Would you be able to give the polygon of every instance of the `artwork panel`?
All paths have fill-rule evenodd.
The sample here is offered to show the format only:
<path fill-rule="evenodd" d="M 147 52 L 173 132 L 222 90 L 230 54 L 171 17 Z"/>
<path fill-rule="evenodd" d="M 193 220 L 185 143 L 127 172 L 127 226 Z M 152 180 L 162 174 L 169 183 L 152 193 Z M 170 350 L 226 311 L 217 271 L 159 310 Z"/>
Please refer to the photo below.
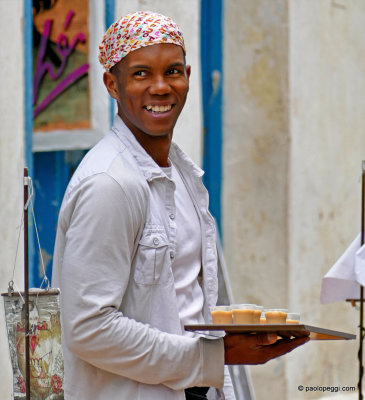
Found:
<path fill-rule="evenodd" d="M 34 73 L 33 82 L 33 104 L 34 108 L 33 117 L 33 130 L 39 132 L 48 132 L 56 130 L 69 130 L 91 129 L 89 66 L 88 60 L 89 56 L 89 0 L 53 0 L 46 3 L 41 0 L 33 0 L 33 69 Z"/>
<path fill-rule="evenodd" d="M 29 315 L 30 321 L 30 382 L 31 398 L 39 400 L 62 400 L 64 396 L 63 386 L 64 378 L 64 367 L 61 340 L 61 330 L 59 300 L 59 294 L 45 294 L 45 291 L 38 290 L 32 292 L 29 297 L 30 311 Z M 18 295 L 4 296 L 4 304 L 9 347 L 13 376 L 13 399 L 25 399 L 25 332 L 24 303 L 23 298 Z"/>

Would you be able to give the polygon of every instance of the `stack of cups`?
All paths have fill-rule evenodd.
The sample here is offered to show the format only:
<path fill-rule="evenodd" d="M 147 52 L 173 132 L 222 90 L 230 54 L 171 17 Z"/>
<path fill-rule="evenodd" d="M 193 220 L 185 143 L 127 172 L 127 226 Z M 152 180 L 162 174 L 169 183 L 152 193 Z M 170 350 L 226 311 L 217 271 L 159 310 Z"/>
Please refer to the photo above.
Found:
<path fill-rule="evenodd" d="M 265 309 L 265 319 L 266 319 L 265 323 L 268 324 L 285 324 L 286 322 L 288 310 L 286 309 Z"/>
<path fill-rule="evenodd" d="M 253 304 L 235 304 L 231 306 L 232 308 L 232 318 L 234 324 L 260 324 L 260 318 L 263 308 L 264 307 Z"/>
<path fill-rule="evenodd" d="M 213 324 L 226 325 L 232 324 L 245 325 L 270 324 L 299 324 L 300 318 L 300 313 L 288 313 L 288 309 L 262 309 L 264 307 L 253 304 L 234 304 L 230 306 L 216 306 L 211 308 L 211 312 Z"/>
<path fill-rule="evenodd" d="M 288 313 L 288 309 L 265 309 L 261 316 L 260 321 L 261 324 L 299 324 L 300 322 L 300 314 L 298 313 Z"/>
<path fill-rule="evenodd" d="M 211 308 L 211 313 L 213 324 L 217 324 L 224 325 L 232 324 L 232 313 L 231 306 L 216 306 Z"/>
<path fill-rule="evenodd" d="M 216 306 L 211 308 L 211 312 L 213 324 L 219 324 L 223 325 L 228 324 L 260 324 L 260 317 L 263 311 L 263 307 L 253 304 L 234 304 L 230 306 Z"/>
<path fill-rule="evenodd" d="M 300 320 L 300 314 L 298 313 L 288 313 L 287 316 L 286 323 L 289 324 L 299 324 Z"/>

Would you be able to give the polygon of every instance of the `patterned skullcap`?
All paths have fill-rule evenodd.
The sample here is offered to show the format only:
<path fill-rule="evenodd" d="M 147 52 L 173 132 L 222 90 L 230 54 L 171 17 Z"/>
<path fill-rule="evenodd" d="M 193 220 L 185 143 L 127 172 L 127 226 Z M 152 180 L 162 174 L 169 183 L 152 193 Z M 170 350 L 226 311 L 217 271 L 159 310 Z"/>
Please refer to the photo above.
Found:
<path fill-rule="evenodd" d="M 105 34 L 102 41 L 99 46 L 99 61 L 107 71 L 134 50 L 151 45 L 166 43 L 171 43 L 181 46 L 186 54 L 183 36 L 177 24 L 170 18 L 154 12 L 146 11 L 138 11 L 121 18 L 111 25 Z"/>

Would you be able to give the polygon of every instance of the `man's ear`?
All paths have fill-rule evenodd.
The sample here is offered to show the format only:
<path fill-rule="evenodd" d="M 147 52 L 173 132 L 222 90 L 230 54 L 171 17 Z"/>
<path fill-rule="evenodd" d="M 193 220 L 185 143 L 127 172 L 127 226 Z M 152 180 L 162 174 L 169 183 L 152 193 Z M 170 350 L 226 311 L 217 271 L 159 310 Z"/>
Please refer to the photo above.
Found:
<path fill-rule="evenodd" d="M 117 100 L 118 98 L 118 90 L 116 77 L 111 73 L 109 72 L 104 72 L 103 79 L 104 84 L 108 92 L 111 97 Z"/>
<path fill-rule="evenodd" d="M 190 65 L 186 65 L 186 73 L 188 80 L 189 80 L 191 72 L 191 67 Z"/>

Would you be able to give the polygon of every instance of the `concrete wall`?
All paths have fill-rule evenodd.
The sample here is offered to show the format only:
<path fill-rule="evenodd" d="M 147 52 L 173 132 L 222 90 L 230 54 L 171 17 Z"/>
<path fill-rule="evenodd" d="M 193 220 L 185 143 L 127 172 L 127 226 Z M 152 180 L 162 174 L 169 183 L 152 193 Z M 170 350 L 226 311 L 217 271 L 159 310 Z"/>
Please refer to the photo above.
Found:
<path fill-rule="evenodd" d="M 224 177 L 223 204 L 224 250 L 236 300 L 262 304 L 267 307 L 285 307 L 301 313 L 303 321 L 308 324 L 357 333 L 358 312 L 345 302 L 322 306 L 319 302 L 321 279 L 360 230 L 360 187 L 361 161 L 364 157 L 365 141 L 364 57 L 365 35 L 362 25 L 365 15 L 365 1 L 351 2 L 339 0 L 301 0 L 289 1 L 251 0 L 243 1 L 225 0 L 224 73 L 225 90 L 224 133 Z M 297 386 L 357 386 L 357 342 L 326 342 L 312 342 L 288 355 L 265 365 L 250 368 L 257 399 L 302 399 Z M 322 392 L 305 393 L 305 398 L 321 398 Z"/>
<path fill-rule="evenodd" d="M 24 108 L 23 93 L 24 87 L 23 38 L 22 29 L 23 1 L 3 0 L 0 3 L 0 15 L 6 17 L 1 18 L 0 31 L 0 75 L 2 79 L 0 97 L 0 215 L 0 293 L 6 292 L 8 283 L 12 276 L 19 230 L 16 229 L 20 224 L 23 200 L 23 188 L 24 146 L 23 142 L 24 134 Z M 12 375 L 3 308 L 3 301 L 1 297 L 0 305 L 0 400 L 6 400 L 11 399 Z M 21 238 L 14 280 L 19 289 L 23 287 L 23 262 L 22 239 Z"/>
<path fill-rule="evenodd" d="M 225 5 L 224 44 L 224 160 L 222 201 L 223 205 L 223 239 L 225 256 L 236 302 L 256 303 L 273 308 L 285 308 L 288 303 L 287 222 L 288 196 L 288 166 L 289 142 L 287 96 L 288 92 L 288 40 L 287 23 L 288 13 L 286 1 L 249 0 L 245 1 L 226 0 Z M 285 398 L 285 367 L 283 359 L 277 359 L 267 366 L 250 368 L 259 399 L 268 399 L 273 392 L 281 399 Z M 266 385 L 260 384 L 265 379 Z"/>
<path fill-rule="evenodd" d="M 291 145 L 289 177 L 290 183 L 290 217 L 289 221 L 290 308 L 300 310 L 305 320 L 315 325 L 356 333 L 359 319 L 358 312 L 345 302 L 322 306 L 318 302 L 322 277 L 360 230 L 361 162 L 365 157 L 365 66 L 364 62 L 365 46 L 365 33 L 363 27 L 365 15 L 365 1 L 351 2 L 339 0 L 307 1 L 290 1 L 289 31 L 290 39 L 290 127 Z M 305 351 L 288 359 L 287 368 L 288 398 L 292 398 L 297 392 L 297 386 L 303 381 L 309 384 L 356 386 L 358 378 L 357 350 L 358 342 L 309 343 Z M 318 398 L 318 393 L 307 397 Z"/>
<path fill-rule="evenodd" d="M 200 1 L 194 0 L 127 0 L 117 0 L 116 15 L 116 19 L 131 12 L 143 10 L 155 11 L 170 17 L 178 24 L 183 33 L 187 52 L 186 58 L 187 64 L 191 65 L 190 88 L 188 99 L 174 130 L 174 139 L 195 162 L 200 165 L 202 157 L 202 122 L 200 60 Z"/>

